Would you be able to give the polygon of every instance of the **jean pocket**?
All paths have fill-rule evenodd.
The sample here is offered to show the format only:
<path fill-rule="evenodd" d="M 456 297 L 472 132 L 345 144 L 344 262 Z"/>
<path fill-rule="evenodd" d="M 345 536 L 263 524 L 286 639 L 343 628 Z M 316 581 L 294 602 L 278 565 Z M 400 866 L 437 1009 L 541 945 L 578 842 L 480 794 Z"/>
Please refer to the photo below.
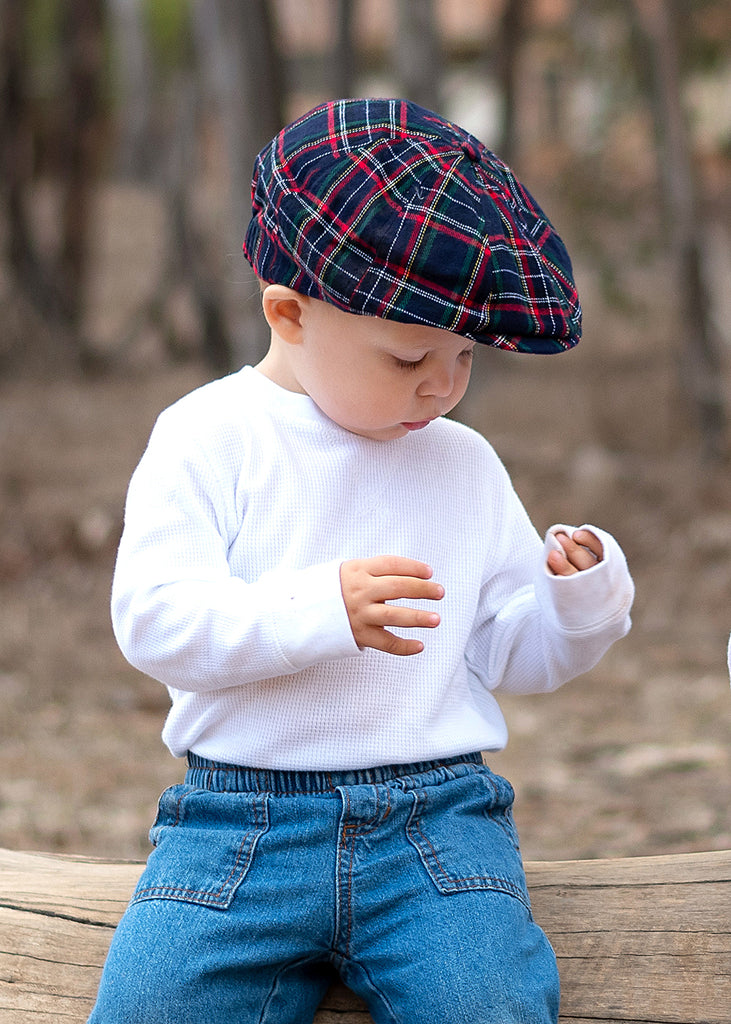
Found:
<path fill-rule="evenodd" d="M 145 900 L 170 899 L 226 910 L 251 866 L 257 842 L 269 827 L 267 796 L 254 793 L 215 793 L 182 784 L 167 789 L 160 799 L 156 820 L 149 834 L 154 848 L 131 899 L 132 904 Z"/>
<path fill-rule="evenodd" d="M 514 896 L 530 909 L 530 904 L 516 830 L 512 816 L 514 793 L 511 784 L 485 767 L 439 785 L 412 791 L 413 806 L 406 826 L 407 838 L 415 848 L 428 874 L 439 891 L 445 895 L 473 890 L 495 890 Z"/>

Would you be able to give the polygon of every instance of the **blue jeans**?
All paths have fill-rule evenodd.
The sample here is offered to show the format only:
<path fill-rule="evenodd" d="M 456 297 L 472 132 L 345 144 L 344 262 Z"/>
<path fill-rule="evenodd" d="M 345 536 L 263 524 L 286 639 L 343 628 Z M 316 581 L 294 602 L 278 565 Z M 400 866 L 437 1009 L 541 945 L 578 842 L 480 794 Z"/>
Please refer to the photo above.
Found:
<path fill-rule="evenodd" d="M 90 1024 L 305 1024 L 310 1022 L 335 972 L 366 1001 L 377 1024 L 555 1024 L 558 1018 L 558 979 L 554 954 L 542 930 L 533 922 L 512 814 L 513 791 L 507 781 L 491 772 L 476 754 L 435 762 L 339 772 L 266 771 L 213 763 L 192 755 L 185 782 L 164 792 L 151 838 L 155 848 L 113 939 Z"/>

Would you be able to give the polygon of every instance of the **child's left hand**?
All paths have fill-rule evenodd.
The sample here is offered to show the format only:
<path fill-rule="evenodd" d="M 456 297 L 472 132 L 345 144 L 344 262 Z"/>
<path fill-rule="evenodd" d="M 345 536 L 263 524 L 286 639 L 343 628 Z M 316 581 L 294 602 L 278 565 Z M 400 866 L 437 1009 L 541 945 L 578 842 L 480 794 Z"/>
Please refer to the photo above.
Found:
<path fill-rule="evenodd" d="M 554 534 L 563 551 L 553 550 L 547 555 L 547 564 L 549 569 L 554 575 L 563 576 L 568 576 L 592 567 L 602 561 L 603 555 L 603 548 L 601 542 L 590 530 L 581 529 L 574 532 L 571 536 L 560 531 Z"/>

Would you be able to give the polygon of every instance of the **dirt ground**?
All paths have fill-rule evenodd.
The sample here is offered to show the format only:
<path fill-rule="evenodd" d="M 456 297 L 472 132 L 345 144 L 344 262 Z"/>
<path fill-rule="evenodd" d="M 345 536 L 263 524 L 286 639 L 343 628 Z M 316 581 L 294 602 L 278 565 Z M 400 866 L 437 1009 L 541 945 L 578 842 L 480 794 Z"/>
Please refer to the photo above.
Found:
<path fill-rule="evenodd" d="M 507 750 L 490 758 L 491 767 L 512 779 L 517 792 L 516 814 L 526 859 L 595 858 L 731 848 L 731 703 L 725 650 L 731 623 L 731 486 L 727 465 L 702 462 L 692 417 L 678 390 L 675 361 L 666 351 L 668 295 L 660 295 L 653 310 L 611 312 L 588 268 L 582 276 L 586 338 L 575 352 L 543 359 L 481 351 L 470 392 L 455 414 L 488 435 L 505 462 L 539 531 L 554 522 L 594 522 L 615 533 L 626 551 L 637 587 L 633 629 L 593 671 L 552 696 L 503 700 L 511 736 Z M 0 846 L 142 859 L 158 793 L 182 777 L 182 764 L 171 757 L 159 739 L 168 701 L 163 687 L 129 668 L 115 646 L 108 614 L 109 587 L 127 483 L 158 411 L 207 377 L 197 363 L 171 368 L 152 358 L 116 378 L 43 380 L 30 374 L 0 382 Z M 637 297 L 646 293 L 646 282 L 634 267 L 631 283 Z M 664 274 L 655 264 L 653 290 Z"/>

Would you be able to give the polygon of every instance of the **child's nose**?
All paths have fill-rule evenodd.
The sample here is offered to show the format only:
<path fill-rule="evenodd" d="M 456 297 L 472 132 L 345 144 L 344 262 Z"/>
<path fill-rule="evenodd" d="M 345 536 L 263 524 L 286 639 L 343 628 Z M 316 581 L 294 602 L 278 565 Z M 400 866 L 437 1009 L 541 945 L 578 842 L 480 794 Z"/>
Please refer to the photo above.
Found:
<path fill-rule="evenodd" d="M 432 364 L 429 368 L 427 373 L 417 389 L 417 393 L 422 396 L 448 397 L 454 388 L 454 369 L 444 364 Z"/>

